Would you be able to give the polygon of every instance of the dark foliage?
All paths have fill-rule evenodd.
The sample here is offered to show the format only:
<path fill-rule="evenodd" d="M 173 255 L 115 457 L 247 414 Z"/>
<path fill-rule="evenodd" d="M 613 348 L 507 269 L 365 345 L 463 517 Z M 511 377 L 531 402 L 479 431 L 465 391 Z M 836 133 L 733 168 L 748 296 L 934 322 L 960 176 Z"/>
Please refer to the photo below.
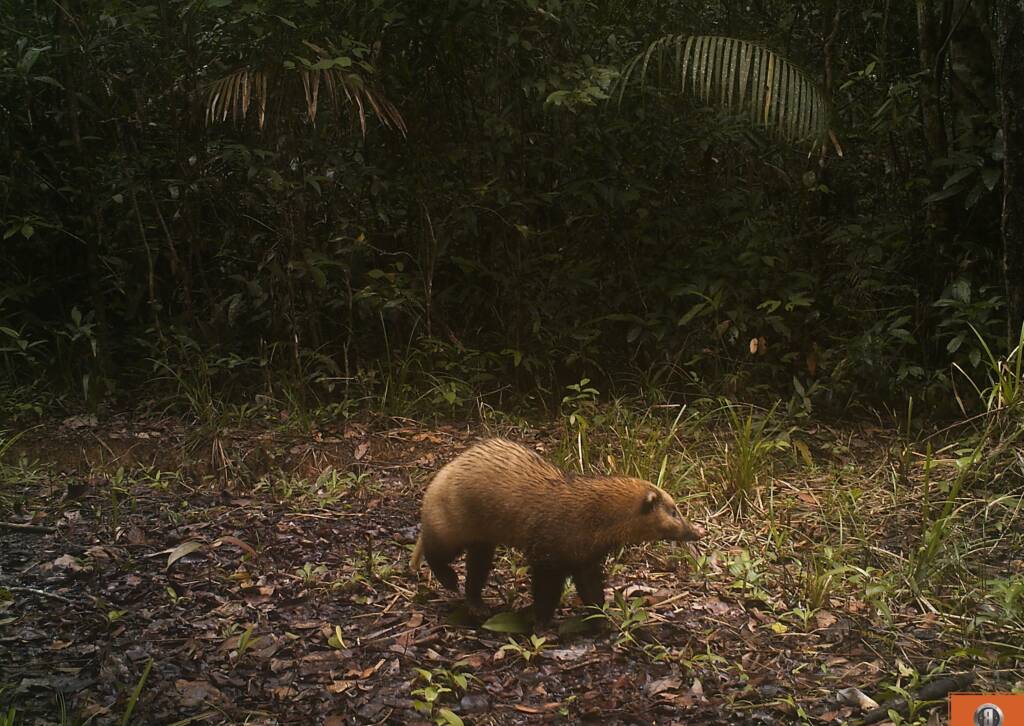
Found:
<path fill-rule="evenodd" d="M 0 12 L 0 203 L 5 263 L 0 269 L 0 356 L 11 390 L 45 380 L 91 404 L 156 378 L 214 386 L 223 395 L 256 391 L 323 406 L 370 395 L 455 407 L 499 391 L 557 402 L 562 387 L 587 376 L 614 391 L 639 390 L 654 400 L 705 390 L 791 398 L 791 411 L 903 398 L 908 392 L 946 402 L 952 362 L 977 372 L 983 355 L 970 325 L 995 344 L 1005 332 L 999 239 L 1001 154 L 990 23 L 983 4 L 948 3 L 952 17 L 936 8 L 937 75 L 922 74 L 914 6 L 877 0 L 832 13 L 828 3 L 768 1 L 749 4 L 500 0 L 318 2 L 314 0 L 160 0 L 151 4 L 103 2 L 7 3 Z M 806 148 L 783 148 L 737 119 L 655 92 L 630 91 L 621 106 L 605 102 L 619 68 L 666 31 L 756 38 L 829 82 L 844 159 L 808 157 Z M 211 85 L 228 77 L 267 80 L 263 124 L 255 97 L 243 119 L 239 104 L 206 123 Z M 947 148 L 937 157 L 921 127 L 920 104 L 937 87 Z M 314 97 L 309 82 L 329 76 L 339 81 L 331 104 L 325 80 Z"/>

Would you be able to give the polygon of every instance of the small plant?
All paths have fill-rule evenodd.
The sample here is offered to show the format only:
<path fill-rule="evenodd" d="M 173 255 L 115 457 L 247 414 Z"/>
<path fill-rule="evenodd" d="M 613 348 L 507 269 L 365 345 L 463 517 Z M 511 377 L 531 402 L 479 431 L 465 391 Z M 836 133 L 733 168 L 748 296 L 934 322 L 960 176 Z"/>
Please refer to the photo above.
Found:
<path fill-rule="evenodd" d="M 421 686 L 411 691 L 413 706 L 417 711 L 432 719 L 437 725 L 460 726 L 464 723 L 462 719 L 448 708 L 438 705 L 447 695 L 454 699 L 460 692 L 464 693 L 468 689 L 469 681 L 473 676 L 460 671 L 464 664 L 458 663 L 451 669 L 437 668 L 433 670 L 415 668 L 417 675 L 416 683 L 423 682 Z"/>
<path fill-rule="evenodd" d="M 836 572 L 836 568 L 830 564 L 833 558 L 833 553 L 831 547 L 825 547 L 823 556 L 813 558 L 801 568 L 802 579 L 801 588 L 804 598 L 804 605 L 812 613 L 828 605 L 833 589 L 832 585 Z"/>
<path fill-rule="evenodd" d="M 810 625 L 811 621 L 814 616 L 815 610 L 809 608 L 798 606 L 789 611 L 785 615 L 791 615 L 792 617 L 800 622 L 802 628 L 805 632 L 810 630 Z"/>
<path fill-rule="evenodd" d="M 957 363 L 956 368 L 965 376 L 979 397 L 984 402 L 987 412 L 992 413 L 998 411 L 1007 412 L 1021 407 L 1024 403 L 1024 327 L 1023 325 L 1017 342 L 1004 359 L 997 358 L 976 328 L 971 324 L 972 330 L 979 341 L 985 355 L 988 372 L 989 384 L 984 390 L 974 382 Z"/>
<path fill-rule="evenodd" d="M 979 442 L 973 449 L 959 452 L 963 454 L 956 459 L 957 474 L 949 485 L 941 513 L 934 521 L 926 524 L 921 545 L 912 558 L 914 583 L 920 585 L 927 581 L 934 570 L 943 544 L 946 540 L 949 529 L 952 525 L 956 511 L 956 502 L 968 478 L 976 473 L 976 469 L 981 460 L 986 436 L 982 436 Z"/>
<path fill-rule="evenodd" d="M 246 652 L 260 641 L 260 637 L 252 637 L 254 627 L 253 625 L 249 625 L 239 637 L 236 649 L 239 658 L 243 657 Z"/>
<path fill-rule="evenodd" d="M 328 503 L 338 500 L 354 492 L 361 493 L 367 489 L 367 485 L 371 478 L 370 472 L 356 472 L 352 471 L 340 472 L 332 467 L 328 467 L 318 476 L 315 486 L 317 493 L 321 499 Z"/>
<path fill-rule="evenodd" d="M 499 648 L 499 652 L 510 652 L 514 653 L 524 661 L 528 663 L 541 654 L 550 647 L 546 638 L 534 634 L 530 636 L 528 643 L 524 644 L 517 643 L 514 639 L 510 638 L 509 643 L 504 645 Z"/>
<path fill-rule="evenodd" d="M 587 617 L 586 620 L 603 620 L 611 624 L 618 631 L 617 646 L 628 643 L 635 644 L 634 631 L 648 622 L 649 616 L 643 605 L 643 600 L 637 597 L 625 599 L 620 592 L 615 592 L 613 603 L 603 605 L 599 611 Z"/>
<path fill-rule="evenodd" d="M 742 417 L 736 407 L 731 405 L 726 408 L 732 435 L 732 444 L 725 447 L 725 495 L 737 513 L 742 513 L 757 494 L 762 474 L 770 462 L 770 456 L 774 451 L 788 447 L 788 441 L 770 436 L 768 425 L 775 410 L 774 405 L 765 417 L 756 417 L 752 410 Z"/>
<path fill-rule="evenodd" d="M 728 570 L 734 579 L 729 587 L 741 591 L 747 599 L 759 600 L 767 603 L 771 599 L 763 586 L 764 577 L 761 568 L 764 563 L 761 558 L 752 558 L 747 550 L 741 550 L 737 555 L 728 561 Z"/>
<path fill-rule="evenodd" d="M 108 625 L 111 625 L 120 620 L 129 612 L 126 610 L 122 610 L 110 609 L 103 615 Z"/>
<path fill-rule="evenodd" d="M 140 678 L 133 689 L 126 705 L 124 713 L 120 722 L 120 726 L 127 726 L 149 675 L 153 664 L 153 659 L 151 656 L 147 661 Z"/>
<path fill-rule="evenodd" d="M 176 590 L 172 585 L 166 585 L 165 590 L 172 604 L 177 605 L 181 601 L 182 597 Z"/>
<path fill-rule="evenodd" d="M 886 687 L 888 692 L 904 701 L 906 710 L 905 714 L 901 713 L 895 709 L 889 709 L 887 715 L 895 726 L 901 726 L 918 723 L 919 714 L 925 706 L 933 705 L 933 702 L 921 701 L 914 697 L 913 693 L 917 692 L 922 681 L 921 676 L 917 670 L 901 660 L 897 660 L 898 675 L 895 683 Z"/>
<path fill-rule="evenodd" d="M 304 586 L 309 587 L 316 585 L 328 571 L 325 565 L 317 565 L 307 562 L 300 569 L 296 570 L 296 575 L 302 582 Z"/>
<path fill-rule="evenodd" d="M 342 631 L 340 626 L 335 625 L 332 633 L 328 639 L 328 645 L 335 649 L 340 650 L 348 649 L 344 640 Z"/>
<path fill-rule="evenodd" d="M 988 584 L 989 591 L 988 598 L 999 606 L 1003 618 L 1008 622 L 1015 622 L 1024 623 L 1024 576 L 1019 575 L 1003 579 L 991 580 Z"/>
<path fill-rule="evenodd" d="M 587 433 L 592 422 L 596 422 L 597 416 L 596 412 L 599 393 L 597 389 L 589 386 L 590 379 L 584 377 L 580 382 L 566 387 L 570 393 L 563 396 L 561 404 L 563 413 L 566 417 L 566 438 L 567 442 L 574 440 L 575 448 L 575 457 L 580 472 L 585 473 L 586 465 L 589 460 L 589 441 Z"/>

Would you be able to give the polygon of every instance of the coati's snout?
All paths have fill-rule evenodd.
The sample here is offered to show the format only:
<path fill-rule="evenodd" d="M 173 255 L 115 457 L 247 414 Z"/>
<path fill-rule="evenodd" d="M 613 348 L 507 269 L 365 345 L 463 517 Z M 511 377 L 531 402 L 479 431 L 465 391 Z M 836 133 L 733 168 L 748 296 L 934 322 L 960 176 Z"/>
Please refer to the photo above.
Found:
<path fill-rule="evenodd" d="M 679 536 L 677 537 L 677 541 L 696 541 L 702 539 L 706 534 L 705 529 L 699 525 L 687 521 L 683 518 L 683 526 Z"/>

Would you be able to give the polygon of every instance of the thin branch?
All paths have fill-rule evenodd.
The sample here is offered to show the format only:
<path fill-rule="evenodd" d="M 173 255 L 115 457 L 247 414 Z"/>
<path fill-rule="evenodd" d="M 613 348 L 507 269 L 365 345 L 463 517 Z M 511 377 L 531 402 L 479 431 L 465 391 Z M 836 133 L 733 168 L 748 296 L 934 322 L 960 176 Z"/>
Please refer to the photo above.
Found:
<path fill-rule="evenodd" d="M 0 529 L 37 533 L 55 533 L 56 529 L 52 527 L 24 523 L 8 522 L 0 521 Z"/>
<path fill-rule="evenodd" d="M 62 595 L 35 588 L 18 586 L 7 586 L 7 590 L 14 593 L 18 592 L 27 593 L 60 601 L 70 605 L 78 605 L 79 603 Z"/>

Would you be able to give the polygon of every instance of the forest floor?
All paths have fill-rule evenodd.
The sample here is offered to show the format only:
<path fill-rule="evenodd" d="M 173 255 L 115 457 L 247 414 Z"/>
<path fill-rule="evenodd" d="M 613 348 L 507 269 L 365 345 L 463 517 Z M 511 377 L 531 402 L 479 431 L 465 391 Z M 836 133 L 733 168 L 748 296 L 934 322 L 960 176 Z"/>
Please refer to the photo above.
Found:
<path fill-rule="evenodd" d="M 0 491 L 0 724 L 109 723 L 182 724 L 507 723 L 537 722 L 774 724 L 839 723 L 863 717 L 871 706 L 852 688 L 880 702 L 939 677 L 954 678 L 953 688 L 1020 687 L 1024 672 L 1019 610 L 997 618 L 997 603 L 1024 609 L 1024 596 L 989 599 L 981 582 L 1009 582 L 1022 571 L 1020 494 L 1001 503 L 1009 523 L 992 546 L 955 572 L 979 582 L 940 594 L 907 587 L 904 566 L 922 536 L 920 497 L 930 496 L 912 478 L 895 492 L 894 436 L 873 427 L 808 431 L 799 455 L 778 461 L 749 513 L 739 518 L 699 490 L 712 487 L 725 460 L 698 456 L 682 508 L 710 532 L 700 544 L 630 547 L 609 567 L 610 629 L 600 634 L 544 635 L 546 640 L 458 625 L 457 604 L 422 572 L 407 570 L 421 495 L 432 472 L 484 433 L 479 427 L 432 427 L 396 420 L 342 424 L 307 435 L 245 428 L 203 438 L 177 421 L 74 417 L 35 428 L 8 448 Z M 529 580 L 521 561 L 512 553 L 500 557 L 484 597 L 497 613 L 529 605 Z M 562 429 L 501 431 L 553 458 Z M 570 588 L 556 619 L 563 623 L 581 610 Z M 906 722 L 943 722 L 944 704 Z M 991 618 L 966 618 L 954 595 Z"/>

